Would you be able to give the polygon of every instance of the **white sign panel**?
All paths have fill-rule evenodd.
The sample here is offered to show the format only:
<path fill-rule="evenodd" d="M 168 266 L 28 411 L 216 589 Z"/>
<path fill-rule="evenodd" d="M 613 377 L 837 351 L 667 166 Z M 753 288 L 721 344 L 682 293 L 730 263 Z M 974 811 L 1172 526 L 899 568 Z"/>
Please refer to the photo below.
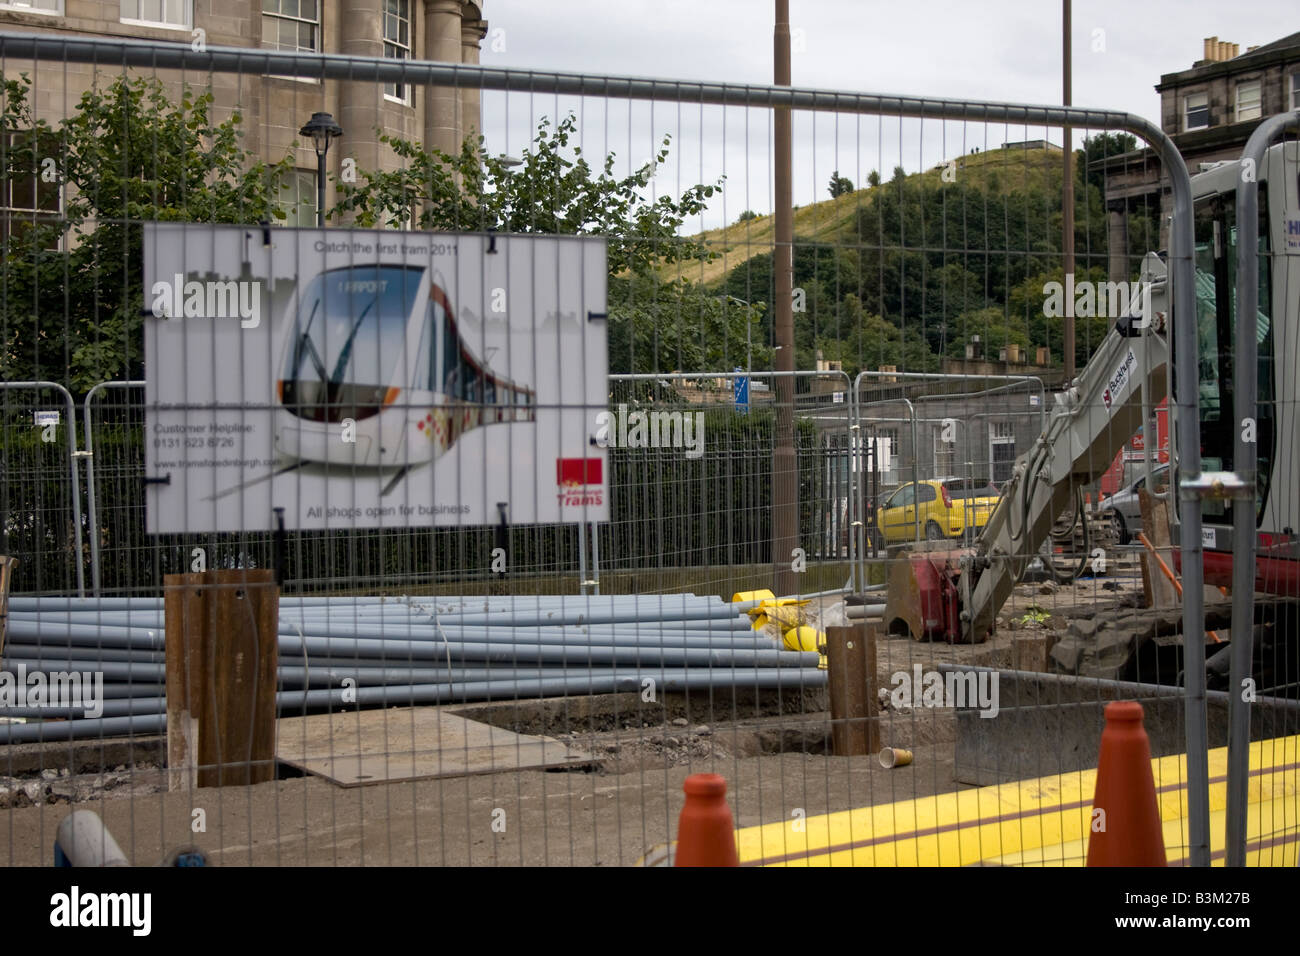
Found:
<path fill-rule="evenodd" d="M 163 224 L 145 225 L 148 530 L 153 533 L 258 530 L 273 527 L 274 509 L 284 508 L 285 527 L 303 529 L 495 524 L 504 514 L 511 524 L 609 520 L 606 453 L 590 443 L 590 422 L 607 405 L 606 250 L 601 239 Z"/>

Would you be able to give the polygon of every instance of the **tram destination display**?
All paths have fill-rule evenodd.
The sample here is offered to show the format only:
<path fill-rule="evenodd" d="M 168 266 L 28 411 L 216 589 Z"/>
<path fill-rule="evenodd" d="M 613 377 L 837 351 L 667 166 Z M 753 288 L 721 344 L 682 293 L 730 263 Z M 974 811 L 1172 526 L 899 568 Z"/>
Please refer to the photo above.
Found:
<path fill-rule="evenodd" d="M 150 533 L 264 531 L 282 508 L 286 528 L 323 529 L 607 521 L 609 508 L 604 449 L 591 442 L 592 421 L 607 405 L 606 253 L 604 239 L 581 237 L 460 234 L 151 223 L 145 225 L 146 524 Z"/>

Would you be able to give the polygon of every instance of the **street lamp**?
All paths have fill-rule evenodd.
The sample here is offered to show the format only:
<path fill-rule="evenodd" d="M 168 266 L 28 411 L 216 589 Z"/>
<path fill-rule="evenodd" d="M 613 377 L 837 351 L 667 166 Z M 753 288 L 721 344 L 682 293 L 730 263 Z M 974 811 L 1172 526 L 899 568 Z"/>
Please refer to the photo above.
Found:
<path fill-rule="evenodd" d="M 299 134 L 312 140 L 318 160 L 317 199 L 318 203 L 317 216 L 318 227 L 325 227 L 325 195 L 326 157 L 332 139 L 341 136 L 343 131 L 331 114 L 324 112 L 315 112 L 307 123 L 299 130 Z"/>

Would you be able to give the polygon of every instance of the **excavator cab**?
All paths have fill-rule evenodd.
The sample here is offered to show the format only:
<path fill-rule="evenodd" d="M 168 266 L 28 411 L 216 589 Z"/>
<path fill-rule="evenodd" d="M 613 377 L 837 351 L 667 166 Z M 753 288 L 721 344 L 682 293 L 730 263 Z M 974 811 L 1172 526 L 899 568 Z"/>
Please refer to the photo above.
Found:
<path fill-rule="evenodd" d="M 1239 237 L 1236 220 L 1236 187 L 1242 172 L 1239 163 L 1227 163 L 1193 178 L 1195 293 L 1199 358 L 1197 392 L 1203 471 L 1233 471 L 1237 428 L 1250 428 L 1257 444 L 1255 523 L 1259 530 L 1257 588 L 1274 593 L 1300 595 L 1300 565 L 1295 532 L 1300 504 L 1294 491 L 1300 475 L 1297 459 L 1296 371 L 1300 366 L 1297 338 L 1300 315 L 1300 283 L 1295 263 L 1300 252 L 1300 150 L 1295 142 L 1272 146 L 1259 172 L 1259 217 L 1254 236 Z M 1253 241 L 1257 246 L 1258 306 L 1254 319 L 1258 356 L 1257 417 L 1253 423 L 1234 422 L 1234 343 L 1236 332 L 1236 274 L 1239 243 Z M 1232 499 L 1207 498 L 1202 502 L 1206 584 L 1231 585 L 1231 551 Z"/>

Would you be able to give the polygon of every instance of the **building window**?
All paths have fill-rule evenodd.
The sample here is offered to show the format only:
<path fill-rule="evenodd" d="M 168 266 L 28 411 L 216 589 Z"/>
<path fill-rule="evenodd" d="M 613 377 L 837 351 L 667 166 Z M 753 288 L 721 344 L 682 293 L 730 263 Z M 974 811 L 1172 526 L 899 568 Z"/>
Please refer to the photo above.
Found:
<path fill-rule="evenodd" d="M 291 170 L 281 179 L 276 204 L 286 215 L 283 225 L 290 226 L 315 227 L 317 222 L 316 213 L 316 172 L 304 170 Z"/>
<path fill-rule="evenodd" d="M 955 440 L 945 440 L 946 425 L 936 424 L 933 428 L 934 472 L 935 477 L 944 477 L 956 475 L 956 447 Z M 955 433 L 955 427 L 952 432 L 947 434 Z"/>
<path fill-rule="evenodd" d="M 1184 130 L 1190 130 L 1206 128 L 1210 125 L 1209 120 L 1208 94 L 1204 93 L 1187 95 L 1184 100 L 1185 119 Z"/>
<path fill-rule="evenodd" d="M 1011 478 L 1014 471 L 1016 448 L 1014 422 L 994 422 L 991 428 L 989 437 L 990 447 L 990 476 L 992 483 L 1000 485 Z"/>
<path fill-rule="evenodd" d="M 411 59 L 410 19 L 410 0 L 384 0 L 384 57 L 395 59 Z M 403 103 L 410 104 L 410 85 L 401 83 L 386 83 L 384 89 L 385 96 Z"/>
<path fill-rule="evenodd" d="M 44 157 L 58 155 L 59 142 L 53 141 L 35 147 L 30 133 L 13 132 L 0 135 L 0 247 L 7 256 L 13 238 L 39 223 L 59 223 L 62 211 L 60 183 L 41 174 Z M 58 232 L 51 230 L 42 248 L 57 249 L 59 244 Z"/>
<path fill-rule="evenodd" d="M 320 17 L 318 0 L 262 0 L 262 47 L 293 52 L 317 52 L 319 48 Z"/>
<path fill-rule="evenodd" d="M 150 26 L 189 29 L 192 25 L 192 0 L 120 0 L 120 19 L 125 22 L 145 24 Z"/>
<path fill-rule="evenodd" d="M 1293 110 L 1300 109 L 1300 71 L 1290 76 L 1290 96 L 1289 109 Z"/>
<path fill-rule="evenodd" d="M 1239 83 L 1236 88 L 1236 107 L 1235 120 L 1239 122 L 1261 118 L 1262 113 L 1261 104 L 1261 85 L 1259 81 L 1251 81 L 1252 82 Z"/>
<path fill-rule="evenodd" d="M 0 0 L 0 9 L 53 14 L 62 14 L 62 0 Z"/>

